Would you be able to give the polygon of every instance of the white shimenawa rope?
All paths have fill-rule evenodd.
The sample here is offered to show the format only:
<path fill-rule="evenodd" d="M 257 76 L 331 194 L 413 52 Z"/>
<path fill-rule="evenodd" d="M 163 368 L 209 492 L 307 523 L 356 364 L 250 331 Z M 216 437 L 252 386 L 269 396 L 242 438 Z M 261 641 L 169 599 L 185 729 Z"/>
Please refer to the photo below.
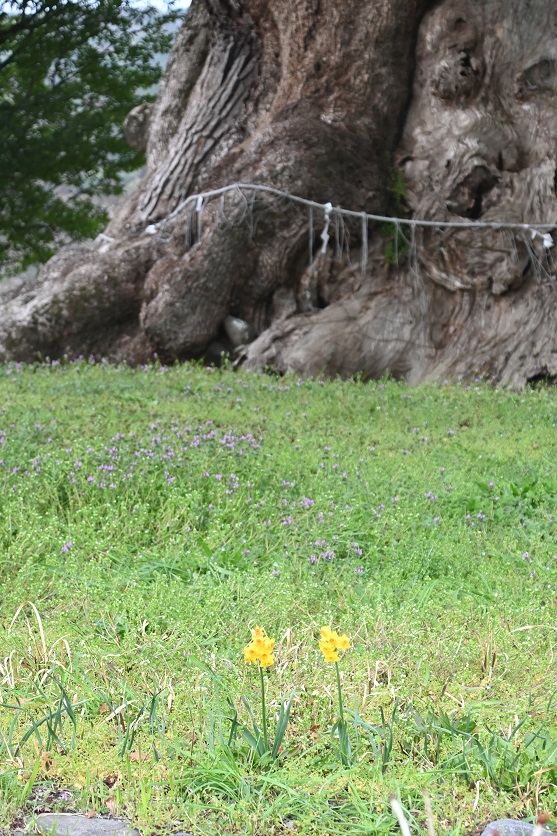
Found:
<path fill-rule="evenodd" d="M 545 248 L 550 249 L 553 245 L 553 240 L 548 231 L 557 228 L 557 224 L 524 223 L 520 224 L 501 221 L 423 221 L 412 218 L 395 218 L 384 215 L 373 215 L 367 212 L 357 212 L 327 203 L 321 203 L 268 186 L 261 186 L 254 183 L 232 183 L 231 185 L 209 191 L 191 195 L 184 200 L 165 218 L 147 227 L 144 231 L 151 236 L 165 223 L 178 214 L 190 204 L 195 203 L 197 212 L 200 213 L 203 207 L 203 202 L 228 192 L 247 190 L 254 192 L 262 192 L 284 198 L 312 209 L 319 209 L 324 213 L 327 233 L 328 229 L 327 220 L 330 221 L 332 213 L 338 214 L 348 218 L 358 218 L 379 223 L 389 223 L 412 227 L 434 227 L 440 229 L 506 229 L 533 233 L 533 237 L 539 236 L 543 239 Z"/>
<path fill-rule="evenodd" d="M 395 228 L 394 242 L 395 258 L 398 264 L 399 234 L 408 247 L 408 261 L 412 274 L 419 275 L 419 262 L 416 243 L 416 228 L 491 230 L 510 233 L 521 233 L 537 275 L 548 273 L 527 237 L 527 232 L 533 242 L 538 237 L 552 264 L 554 262 L 548 252 L 556 245 L 549 231 L 557 229 L 557 224 L 519 223 L 508 223 L 500 221 L 427 221 L 414 218 L 396 218 L 386 215 L 373 215 L 367 212 L 358 212 L 328 203 L 321 203 L 269 186 L 263 186 L 256 183 L 233 183 L 228 186 L 191 195 L 184 200 L 165 218 L 145 228 L 145 235 L 153 235 L 165 224 L 190 206 L 192 210 L 185 216 L 185 237 L 186 249 L 190 248 L 195 237 L 199 242 L 202 232 L 201 216 L 206 202 L 215 197 L 220 197 L 220 212 L 224 217 L 224 199 L 226 194 L 236 192 L 245 202 L 247 207 L 252 211 L 256 193 L 269 194 L 309 208 L 309 264 L 313 263 L 315 242 L 314 223 L 315 209 L 323 213 L 323 230 L 320 236 L 321 241 L 320 252 L 326 254 L 331 238 L 331 225 L 334 225 L 336 256 L 346 247 L 348 253 L 348 240 L 345 234 L 344 218 L 354 218 L 360 221 L 362 234 L 360 264 L 362 275 L 366 273 L 368 258 L 368 222 L 392 224 Z M 402 232 L 401 227 L 409 227 L 408 239 Z M 245 192 L 249 192 L 249 202 Z M 192 235 L 195 228 L 197 235 Z"/>

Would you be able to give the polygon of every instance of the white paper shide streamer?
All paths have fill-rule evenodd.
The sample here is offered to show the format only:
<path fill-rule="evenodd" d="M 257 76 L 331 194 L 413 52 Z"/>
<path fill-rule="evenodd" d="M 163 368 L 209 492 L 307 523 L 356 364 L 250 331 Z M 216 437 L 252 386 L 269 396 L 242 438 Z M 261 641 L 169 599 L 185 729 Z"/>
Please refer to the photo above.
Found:
<path fill-rule="evenodd" d="M 329 231 L 330 221 L 330 217 L 333 210 L 332 204 L 330 202 L 324 205 L 325 219 L 325 223 L 323 231 L 321 235 L 322 244 L 321 253 L 324 254 L 326 253 L 328 244 L 330 239 Z"/>
<path fill-rule="evenodd" d="M 408 244 L 410 269 L 417 274 L 418 270 L 418 261 L 415 232 L 417 228 L 433 228 L 441 230 L 497 230 L 520 234 L 530 233 L 532 242 L 539 240 L 547 257 L 551 261 L 550 251 L 556 246 L 552 233 L 557 229 L 557 224 L 466 221 L 436 221 L 383 216 L 336 207 L 331 202 L 321 203 L 300 197 L 274 187 L 255 184 L 235 183 L 221 188 L 190 196 L 180 203 L 166 218 L 145 228 L 144 234 L 153 235 L 166 223 L 191 206 L 191 211 L 186 213 L 186 249 L 192 245 L 192 224 L 196 230 L 196 241 L 202 238 L 202 213 L 206 202 L 216 197 L 221 197 L 221 216 L 224 216 L 224 196 L 233 192 L 242 199 L 251 216 L 253 212 L 255 194 L 260 193 L 288 200 L 295 205 L 305 206 L 309 211 L 309 259 L 312 263 L 314 255 L 314 211 L 323 212 L 324 224 L 320 237 L 321 242 L 320 253 L 326 255 L 331 238 L 330 229 L 334 221 L 337 254 L 345 243 L 348 252 L 348 244 L 344 230 L 344 219 L 359 220 L 361 225 L 361 252 L 360 265 L 363 275 L 366 271 L 369 257 L 368 223 L 387 223 L 395 227 L 395 256 L 398 260 L 398 248 L 399 230 L 402 240 Z M 539 268 L 541 263 L 530 246 L 531 256 L 537 258 Z M 251 202 L 246 198 L 246 191 L 250 194 Z M 408 238 L 401 230 L 408 229 Z"/>

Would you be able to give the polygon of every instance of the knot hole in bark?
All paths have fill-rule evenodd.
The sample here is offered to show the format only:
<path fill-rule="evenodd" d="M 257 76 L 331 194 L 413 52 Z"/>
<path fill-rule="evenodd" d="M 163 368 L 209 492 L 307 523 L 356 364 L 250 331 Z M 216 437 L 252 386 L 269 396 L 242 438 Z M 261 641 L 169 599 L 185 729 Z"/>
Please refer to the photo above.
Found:
<path fill-rule="evenodd" d="M 472 171 L 452 192 L 447 203 L 447 208 L 453 213 L 472 220 L 477 220 L 481 218 L 483 211 L 483 199 L 494 187 L 499 180 L 489 168 L 482 166 L 477 166 Z"/>
<path fill-rule="evenodd" d="M 485 74 L 485 64 L 481 53 L 482 44 L 475 24 L 460 14 L 452 14 L 447 18 L 440 44 L 440 57 L 432 81 L 433 91 L 436 96 L 445 101 L 459 103 L 472 101 L 478 94 Z"/>

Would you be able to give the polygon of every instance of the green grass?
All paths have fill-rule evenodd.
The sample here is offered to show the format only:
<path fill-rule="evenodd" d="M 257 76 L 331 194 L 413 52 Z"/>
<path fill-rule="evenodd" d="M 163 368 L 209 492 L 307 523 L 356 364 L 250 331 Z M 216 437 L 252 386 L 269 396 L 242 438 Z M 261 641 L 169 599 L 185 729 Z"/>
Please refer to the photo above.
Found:
<path fill-rule="evenodd" d="M 399 832 L 388 798 L 398 796 L 415 833 L 427 831 L 423 792 L 430 796 L 437 832 L 472 835 L 497 816 L 529 818 L 554 810 L 557 802 L 556 619 L 557 556 L 556 390 L 542 387 L 520 393 L 492 390 L 488 385 L 407 387 L 397 383 L 325 382 L 238 374 L 192 366 L 130 370 L 83 362 L 63 366 L 0 366 L 0 827 L 47 809 L 107 812 L 128 818 L 145 834 L 187 830 L 197 834 L 367 834 Z M 242 696 L 258 711 L 259 672 L 243 662 L 243 650 L 256 623 L 276 639 L 275 664 L 266 673 L 271 735 L 281 701 L 295 691 L 290 722 L 277 763 L 260 762 L 240 734 L 230 742 L 231 717 L 250 723 Z M 325 624 L 349 634 L 352 644 L 340 664 L 353 763 L 343 768 L 337 739 L 330 734 L 337 718 L 336 674 L 318 652 L 319 628 Z"/>

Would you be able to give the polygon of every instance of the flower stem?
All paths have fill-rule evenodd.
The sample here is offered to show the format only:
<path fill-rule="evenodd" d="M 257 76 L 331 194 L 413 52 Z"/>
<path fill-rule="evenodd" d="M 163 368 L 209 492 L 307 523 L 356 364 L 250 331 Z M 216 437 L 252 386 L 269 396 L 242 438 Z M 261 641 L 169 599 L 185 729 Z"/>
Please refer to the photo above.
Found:
<path fill-rule="evenodd" d="M 266 713 L 265 690 L 265 684 L 264 679 L 263 668 L 259 664 L 259 670 L 261 686 L 262 706 L 262 721 L 263 737 L 265 749 L 265 753 L 269 751 L 268 737 L 267 732 L 267 718 Z"/>
<path fill-rule="evenodd" d="M 339 704 L 339 718 L 336 724 L 338 732 L 340 748 L 341 758 L 344 767 L 349 767 L 351 764 L 351 749 L 347 725 L 344 716 L 343 701 L 339 665 L 335 662 Z"/>
<path fill-rule="evenodd" d="M 336 673 L 338 693 L 339 703 L 339 717 L 341 722 L 344 722 L 344 717 L 343 702 L 341 684 L 340 676 L 340 672 L 338 662 L 335 662 Z"/>

